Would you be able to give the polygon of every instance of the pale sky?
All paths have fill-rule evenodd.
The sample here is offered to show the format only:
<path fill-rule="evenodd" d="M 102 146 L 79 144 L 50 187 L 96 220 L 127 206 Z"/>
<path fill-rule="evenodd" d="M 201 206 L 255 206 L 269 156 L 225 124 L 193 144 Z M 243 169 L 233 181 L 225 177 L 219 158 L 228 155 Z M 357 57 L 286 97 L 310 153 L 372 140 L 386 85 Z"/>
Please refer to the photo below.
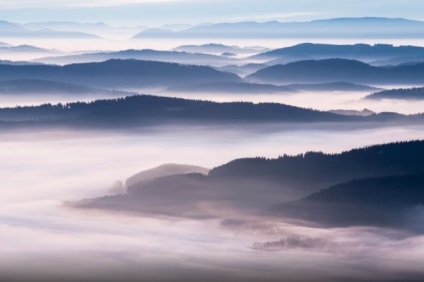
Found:
<path fill-rule="evenodd" d="M 271 20 L 288 21 L 304 21 L 316 19 L 343 17 L 362 17 L 366 16 L 387 17 L 400 17 L 420 20 L 424 20 L 424 1 L 419 0 L 287 0 L 179 0 L 48 0 L 0 0 L 0 19 L 14 22 L 53 21 L 104 22 L 115 26 L 124 25 L 138 25 L 159 26 L 165 24 L 192 24 L 241 21 L 267 21 Z"/>

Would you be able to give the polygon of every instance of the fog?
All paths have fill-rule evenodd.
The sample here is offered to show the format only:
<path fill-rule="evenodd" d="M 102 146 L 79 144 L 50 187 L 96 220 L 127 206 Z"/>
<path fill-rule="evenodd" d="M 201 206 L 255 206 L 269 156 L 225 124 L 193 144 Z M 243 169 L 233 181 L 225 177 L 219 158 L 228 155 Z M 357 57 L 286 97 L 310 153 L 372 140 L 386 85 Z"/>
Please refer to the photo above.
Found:
<path fill-rule="evenodd" d="M 389 280 L 393 281 L 420 280 L 424 275 L 424 236 L 404 231 L 366 227 L 326 229 L 303 222 L 262 216 L 259 209 L 247 214 L 223 205 L 217 216 L 205 219 L 76 208 L 74 203 L 113 194 L 117 181 L 123 181 L 139 172 L 164 164 L 174 163 L 213 168 L 238 158 L 257 157 L 275 158 L 284 154 L 297 154 L 313 151 L 335 153 L 370 145 L 424 138 L 424 125 L 314 123 L 280 124 L 267 123 L 262 125 L 185 125 L 145 127 L 110 131 L 106 130 L 26 129 L 10 129 L 0 132 L 0 245 L 0 281 L 141 281 L 299 281 L 370 281 Z M 173 93 L 160 89 L 134 89 L 138 92 L 164 96 L 219 101 L 274 102 L 321 110 L 362 110 L 366 108 L 375 112 L 391 111 L 406 114 L 423 113 L 424 101 L 364 100 L 369 92 L 309 92 L 270 94 L 241 94 Z M 168 50 L 181 45 L 210 43 L 211 40 L 184 39 L 156 40 L 88 39 L 76 40 L 23 38 L 3 38 L 2 41 L 15 45 L 27 44 L 72 53 L 132 49 L 147 49 Z M 82 95 L 48 95 L 33 93 L 29 95 L 1 95 L 0 107 L 7 107 L 86 101 L 117 96 Z M 221 39 L 217 43 L 246 47 L 256 45 L 272 48 L 286 47 L 305 42 L 340 44 L 373 43 L 405 44 L 398 40 L 333 40 L 265 40 Z M 415 230 L 423 230 L 424 208 L 416 207 L 407 215 Z M 38 58 L 37 54 L 9 54 L 7 60 L 32 60 Z M 408 45 L 424 46 L 424 40 L 408 40 Z M 260 199 L 273 195 L 258 195 L 258 203 L 252 204 L 252 210 L 261 205 Z M 208 205 L 197 207 L 208 210 Z"/>
<path fill-rule="evenodd" d="M 110 212 L 74 209 L 68 202 L 106 195 L 115 181 L 123 180 L 140 171 L 166 163 L 193 164 L 211 168 L 240 157 L 276 157 L 285 153 L 295 154 L 311 150 L 337 152 L 367 145 L 422 138 L 424 126 L 414 126 L 373 129 L 343 129 L 326 125 L 305 125 L 300 127 L 275 125 L 260 128 L 183 127 L 179 128 L 159 127 L 137 132 L 114 132 L 59 131 L 29 132 L 12 131 L 0 133 L 0 167 L 2 183 L 0 198 L 0 239 L 1 279 L 27 279 L 52 281 L 63 278 L 87 280 L 122 281 L 140 278 L 153 281 L 214 281 L 218 279 L 229 281 L 270 281 L 315 279 L 325 281 L 351 279 L 400 279 L 422 277 L 422 262 L 424 258 L 424 237 L 396 231 L 367 228 L 329 229 L 302 227 L 280 220 L 251 217 L 229 212 L 221 217 L 204 221 L 160 216 L 144 216 Z M 299 240 L 305 244 L 280 244 L 287 241 Z M 277 242 L 273 248 L 267 248 L 267 242 Z"/>
<path fill-rule="evenodd" d="M 105 51 L 106 50 L 113 51 L 129 49 L 146 49 L 167 50 L 175 48 L 182 45 L 198 45 L 211 43 L 211 42 L 229 45 L 235 45 L 243 47 L 256 46 L 260 46 L 273 49 L 292 46 L 298 44 L 308 42 L 312 43 L 335 44 L 355 44 L 359 43 L 372 44 L 383 43 L 381 44 L 405 45 L 405 41 L 397 39 L 369 39 L 365 38 L 351 39 L 312 39 L 308 38 L 304 39 L 255 39 L 253 43 L 251 39 L 165 39 L 129 39 L 125 40 L 119 39 L 86 39 L 40 38 L 8 38 L 6 37 L 1 40 L 13 45 L 22 45 L 26 44 L 48 49 L 56 49 L 65 52 L 77 52 L 75 53 L 87 52 Z M 408 45 L 420 46 L 424 46 L 424 40 L 420 39 L 408 39 Z M 18 57 L 14 60 L 27 59 L 32 59 L 27 53 L 26 56 L 21 58 Z"/>
<path fill-rule="evenodd" d="M 416 114 L 423 113 L 424 105 L 424 100 L 407 100 L 387 99 L 377 100 L 363 99 L 372 92 L 327 92 L 323 91 L 315 92 L 282 93 L 268 94 L 240 94 L 222 93 L 218 94 L 210 93 L 189 93 L 167 92 L 162 89 L 127 89 L 132 92 L 136 91 L 137 93 L 150 94 L 167 97 L 178 97 L 188 99 L 203 100 L 207 100 L 219 102 L 231 102 L 238 101 L 258 103 L 279 103 L 324 111 L 337 110 L 355 110 L 359 111 L 367 109 L 377 113 L 384 112 L 394 112 L 402 114 Z M 28 94 L 16 95 L 2 95 L 0 98 L 0 107 L 33 106 L 49 103 L 55 104 L 60 103 L 68 103 L 80 101 L 87 102 L 95 101 L 96 99 L 124 97 L 129 94 L 117 92 L 110 92 L 109 94 L 59 95 Z M 401 86 L 397 85 L 389 88 L 405 88 L 408 86 Z"/>
<path fill-rule="evenodd" d="M 223 102 L 241 101 L 259 103 L 272 102 L 325 111 L 334 110 L 356 110 L 360 111 L 364 109 L 368 109 L 377 113 L 384 112 L 395 112 L 403 114 L 413 114 L 422 113 L 424 108 L 424 101 L 414 100 L 401 100 L 389 99 L 375 100 L 363 99 L 372 92 L 343 92 L 319 91 L 317 92 L 283 93 L 271 94 L 239 94 L 223 93 L 219 94 L 209 93 L 192 93 L 158 92 L 158 95 L 172 97 L 178 97 L 190 99 L 196 99 L 211 100 Z M 396 85 L 389 88 L 406 88 L 409 86 L 402 86 Z"/>

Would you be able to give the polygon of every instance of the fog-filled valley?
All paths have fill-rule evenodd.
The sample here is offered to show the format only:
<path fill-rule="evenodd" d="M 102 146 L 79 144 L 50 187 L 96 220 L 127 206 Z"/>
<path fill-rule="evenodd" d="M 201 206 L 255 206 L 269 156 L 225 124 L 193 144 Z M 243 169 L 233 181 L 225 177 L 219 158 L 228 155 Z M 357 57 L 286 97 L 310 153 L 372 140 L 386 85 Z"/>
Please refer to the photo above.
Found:
<path fill-rule="evenodd" d="M 323 268 L 322 279 L 338 279 L 347 275 L 367 279 L 371 275 L 381 276 L 380 268 L 392 268 L 391 277 L 404 268 L 396 262 L 417 251 L 421 237 L 407 231 L 393 231 L 373 228 L 351 227 L 345 230 L 328 230 L 296 224 L 272 217 L 266 219 L 255 211 L 258 207 L 265 208 L 268 201 L 276 204 L 285 199 L 295 199 L 291 194 L 281 198 L 268 194 L 271 198 L 264 202 L 254 201 L 251 209 L 233 209 L 225 203 L 220 204 L 218 214 L 184 219 L 168 213 L 170 206 L 150 200 L 148 206 L 154 205 L 160 213 L 143 215 L 75 209 L 74 205 L 82 200 L 122 193 L 122 181 L 137 172 L 166 163 L 194 164 L 212 168 L 237 158 L 261 156 L 274 158 L 283 153 L 295 155 L 311 150 L 335 153 L 371 144 L 370 142 L 385 143 L 394 141 L 416 139 L 423 135 L 421 127 L 362 130 L 355 131 L 353 137 L 350 130 L 311 129 L 283 129 L 269 133 L 265 129 L 219 128 L 209 129 L 184 127 L 178 130 L 166 128 L 139 133 L 71 132 L 63 131 L 2 133 L 2 159 L 3 183 L 8 189 L 2 192 L 2 241 L 7 247 L 1 249 L 2 256 L 9 258 L 1 270 L 3 277 L 16 277 L 20 263 L 26 263 L 25 271 L 19 270 L 21 280 L 31 276 L 55 279 L 64 275 L 76 279 L 86 275 L 108 279 L 136 279 L 140 274 L 160 280 L 170 280 L 177 274 L 186 279 L 192 279 L 192 271 L 202 279 L 217 277 L 246 280 L 257 280 L 262 275 L 270 280 L 277 280 L 282 277 L 311 278 L 318 264 Z M 192 213 L 199 209 L 206 212 L 215 210 L 213 205 L 206 202 L 192 208 Z M 266 242 L 277 242 L 284 240 L 300 240 L 299 246 L 279 243 L 268 246 Z M 381 255 L 396 250 L 396 261 L 381 260 Z M 183 255 L 169 272 L 163 274 L 162 267 Z M 301 260 L 305 255 L 310 258 L 302 264 L 300 277 L 294 260 Z M 325 273 L 333 268 L 335 263 L 343 270 L 328 277 Z M 419 271 L 421 264 L 407 264 L 411 271 Z M 186 189 L 173 179 L 172 190 Z M 351 267 L 364 269 L 345 273 Z M 279 266 L 283 260 L 288 262 L 287 268 Z M 71 272 L 69 265 L 78 268 L 78 272 Z M 204 269 L 204 265 L 216 265 L 213 269 Z M 379 264 L 369 264 L 380 257 Z M 368 256 L 362 253 L 368 249 Z M 222 252 L 230 254 L 223 257 Z M 263 262 L 256 265 L 258 259 Z M 54 265 L 55 271 L 49 270 Z"/>
<path fill-rule="evenodd" d="M 116 24 L 62 20 L 0 21 L 0 173 L 2 182 L 0 196 L 0 281 L 379 281 L 422 281 L 424 254 L 424 49 L 422 21 L 390 17 L 335 17 L 306 20 L 237 21 L 161 24 Z M 132 5 L 172 5 L 168 3 L 128 3 Z"/>

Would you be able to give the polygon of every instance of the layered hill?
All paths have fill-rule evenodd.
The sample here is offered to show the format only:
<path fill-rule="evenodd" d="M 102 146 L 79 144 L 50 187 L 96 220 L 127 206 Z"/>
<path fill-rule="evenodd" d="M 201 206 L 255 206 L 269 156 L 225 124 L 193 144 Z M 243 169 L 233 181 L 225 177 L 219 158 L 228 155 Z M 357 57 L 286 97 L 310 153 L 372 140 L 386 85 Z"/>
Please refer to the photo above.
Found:
<path fill-rule="evenodd" d="M 409 100 L 424 100 L 424 89 L 423 87 L 420 87 L 416 88 L 396 89 L 381 91 L 382 92 L 377 92 L 367 96 L 366 99 L 380 100 L 381 99 L 388 99 Z"/>
<path fill-rule="evenodd" d="M 295 61 L 304 60 L 318 60 L 334 58 L 357 60 L 367 62 L 372 62 L 394 60 L 401 57 L 403 61 L 405 60 L 414 61 L 414 58 L 424 56 L 424 48 L 417 46 L 397 46 L 386 44 L 377 44 L 373 45 L 365 44 L 343 45 L 326 44 L 301 43 L 297 45 L 271 50 L 251 57 L 251 59 L 258 59 L 264 61 L 268 61 L 268 64 L 283 64 Z"/>
<path fill-rule="evenodd" d="M 399 18 L 388 18 L 367 17 L 363 18 L 339 18 L 322 20 L 318 20 L 307 22 L 280 22 L 276 21 L 262 22 L 248 22 L 222 23 L 197 26 L 179 31 L 171 31 L 163 29 L 147 29 L 135 35 L 133 39 L 144 38 L 232 38 L 240 38 L 254 39 L 258 38 L 267 39 L 300 38 L 365 38 L 381 39 L 394 38 L 420 38 L 423 34 L 424 23 L 420 21 L 416 21 Z"/>
<path fill-rule="evenodd" d="M 290 123 L 340 122 L 351 121 L 357 121 L 357 119 L 335 114 L 280 104 L 268 103 L 257 104 L 245 102 L 219 103 L 208 101 L 203 101 L 142 95 L 137 95 L 124 98 L 104 100 L 97 100 L 93 102 L 81 102 L 64 104 L 21 107 L 0 109 L 0 121 L 10 122 L 17 121 L 32 121 L 44 126 L 68 126 L 120 128 L 149 125 L 182 123 L 193 124 L 207 124 L 211 123 L 226 124 L 236 124 L 243 123 L 253 125 L 257 124 L 283 122 Z"/>
<path fill-rule="evenodd" d="M 297 201 L 280 204 L 273 207 L 266 212 L 269 214 L 304 220 L 330 227 L 369 226 L 405 228 L 422 232 L 424 230 L 419 223 L 422 219 L 422 211 L 420 214 L 420 210 L 424 205 L 424 174 L 418 174 L 416 175 L 407 175 L 376 178 L 368 178 L 356 180 L 336 185 L 316 193 Z"/>
<path fill-rule="evenodd" d="M 407 142 L 379 145 L 353 150 L 339 154 L 308 153 L 296 156 L 283 156 L 277 159 L 254 158 L 237 160 L 211 170 L 208 175 L 191 174 L 160 177 L 148 182 L 133 183 L 129 185 L 127 194 L 104 197 L 85 202 L 79 203 L 79 207 L 121 211 L 162 214 L 177 216 L 200 217 L 218 216 L 224 210 L 253 213 L 279 202 L 292 201 L 312 193 L 318 193 L 297 202 L 288 203 L 287 214 L 284 203 L 280 214 L 276 213 L 281 206 L 276 206 L 271 209 L 273 215 L 282 215 L 314 221 L 314 208 L 316 208 L 317 222 L 320 217 L 341 218 L 348 226 L 360 224 L 359 217 L 350 221 L 345 219 L 349 218 L 349 203 L 363 205 L 375 204 L 383 218 L 387 208 L 393 209 L 395 213 L 402 209 L 422 202 L 424 194 L 423 184 L 424 146 L 424 141 Z M 312 200 L 322 202 L 331 200 L 343 209 L 338 210 L 346 214 L 326 215 L 329 209 L 318 210 L 319 206 L 304 211 L 311 217 L 302 216 L 301 203 Z M 383 225 L 370 218 L 369 223 L 378 226 Z M 329 190 L 321 190 L 331 186 Z M 365 213 L 361 213 L 362 220 Z"/>
<path fill-rule="evenodd" d="M 237 62 L 237 60 L 221 56 L 206 54 L 181 52 L 179 51 L 162 51 L 145 49 L 143 50 L 126 50 L 114 52 L 107 52 L 91 53 L 76 55 L 68 55 L 62 56 L 46 57 L 35 60 L 35 62 L 39 62 L 49 64 L 57 64 L 62 65 L 80 63 L 102 62 L 114 59 L 125 60 L 130 60 L 128 59 L 151 61 L 166 62 L 196 65 L 203 65 L 222 66 Z"/>
<path fill-rule="evenodd" d="M 404 65 L 389 67 L 376 67 L 356 60 L 336 59 L 326 59 L 324 60 L 310 60 L 295 62 L 284 65 L 276 65 L 261 70 L 247 77 L 248 81 L 259 83 L 281 84 L 294 83 L 306 84 L 311 83 L 329 83 L 339 81 L 360 84 L 376 85 L 411 84 L 420 84 L 424 83 L 424 63 L 412 65 Z"/>
<path fill-rule="evenodd" d="M 78 84 L 94 87 L 107 88 L 128 88 L 151 87 L 158 87 L 163 86 L 167 87 L 192 83 L 231 82 L 239 81 L 239 77 L 233 74 L 218 71 L 210 67 L 201 66 L 183 65 L 172 63 L 132 60 L 110 60 L 105 62 L 97 63 L 74 64 L 63 66 L 41 65 L 0 65 L 0 80 L 36 79 Z"/>

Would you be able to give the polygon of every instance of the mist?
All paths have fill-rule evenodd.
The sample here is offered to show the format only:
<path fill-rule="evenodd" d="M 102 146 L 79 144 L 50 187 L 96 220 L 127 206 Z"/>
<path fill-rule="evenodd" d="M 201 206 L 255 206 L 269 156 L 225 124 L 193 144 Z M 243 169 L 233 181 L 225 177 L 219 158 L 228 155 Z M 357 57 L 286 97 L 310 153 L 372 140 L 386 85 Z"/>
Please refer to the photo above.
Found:
<path fill-rule="evenodd" d="M 348 13 L 336 6 L 334 18 L 301 22 L 320 17 L 317 6 L 303 7 L 303 13 L 277 13 L 284 5 L 273 0 L 259 8 L 249 2 L 234 15 L 212 13 L 229 8 L 225 2 L 196 4 L 180 1 L 131 1 L 127 3 L 86 3 L 71 1 L 61 8 L 25 1 L 6 10 L 9 22 L 0 20 L 0 281 L 158 281 L 278 282 L 282 281 L 422 281 L 424 276 L 424 123 L 424 88 L 400 91 L 367 99 L 369 95 L 387 89 L 421 87 L 424 79 L 424 42 L 421 38 L 424 22 L 397 17 L 410 14 L 402 5 L 393 2 L 388 9 L 379 4 L 350 3 Z M 67 19 L 91 19 L 84 23 L 51 21 L 63 15 Z M 140 8 L 152 13 L 140 18 Z M 94 18 L 102 18 L 106 23 L 93 23 Z M 59 15 L 48 16 L 54 9 Z"/>
<path fill-rule="evenodd" d="M 136 280 L 140 277 L 154 281 L 175 281 L 175 277 L 186 281 L 222 279 L 228 281 L 254 281 L 258 279 L 273 281 L 284 279 L 304 281 L 312 278 L 333 281 L 348 278 L 356 280 L 381 279 L 403 277 L 406 268 L 412 279 L 421 275 L 424 241 L 422 236 L 396 231 L 362 228 L 328 230 L 311 227 L 300 227 L 282 219 L 250 218 L 232 211 L 224 212 L 220 218 L 197 220 L 155 215 L 139 215 L 102 211 L 73 209 L 69 202 L 106 195 L 115 181 L 123 180 L 140 171 L 165 163 L 181 163 L 213 167 L 239 157 L 259 156 L 274 157 L 285 153 L 295 154 L 311 150 L 330 152 L 337 152 L 374 143 L 399 141 L 399 136 L 406 140 L 420 138 L 424 130 L 422 126 L 357 130 L 353 136 L 351 130 L 316 128 L 295 129 L 275 126 L 268 129 L 260 128 L 157 128 L 151 131 L 126 133 L 90 132 L 82 131 L 9 132 L 1 134 L 1 165 L 3 189 L 0 200 L 2 207 L 0 214 L 2 246 L 0 256 L 6 258 L 0 267 L 1 277 L 25 280 L 29 278 L 50 281 L 61 279 L 92 281 Z M 323 243 L 303 247 L 286 245 L 271 249 L 262 246 L 267 243 L 294 237 Z"/>
<path fill-rule="evenodd" d="M 423 112 L 424 101 L 416 100 L 397 100 L 393 99 L 371 100 L 364 98 L 373 93 L 364 91 L 358 92 L 346 92 L 328 91 L 324 92 L 320 91 L 314 92 L 310 91 L 306 92 L 267 94 L 269 93 L 259 94 L 239 93 L 235 94 L 229 93 L 221 93 L 217 94 L 211 93 L 190 93 L 159 91 L 151 91 L 161 96 L 174 97 L 179 97 L 189 99 L 195 99 L 212 100 L 222 102 L 229 102 L 240 101 L 258 103 L 280 103 L 300 107 L 315 109 L 323 111 L 338 110 L 355 110 L 360 111 L 367 109 L 377 113 L 384 112 L 393 112 L 405 114 L 417 114 Z M 403 88 L 408 88 L 400 85 L 387 87 L 388 89 Z"/>

